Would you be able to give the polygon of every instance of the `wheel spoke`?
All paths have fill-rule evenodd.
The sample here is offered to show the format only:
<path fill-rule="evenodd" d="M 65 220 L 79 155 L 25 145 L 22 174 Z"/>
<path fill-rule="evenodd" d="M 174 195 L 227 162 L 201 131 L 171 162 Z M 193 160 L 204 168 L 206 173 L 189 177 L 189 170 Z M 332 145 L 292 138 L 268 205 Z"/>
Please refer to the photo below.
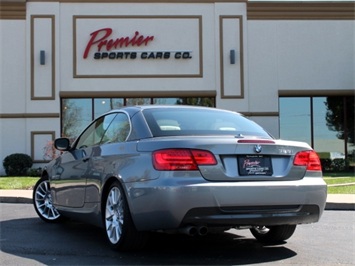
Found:
<path fill-rule="evenodd" d="M 119 226 L 117 225 L 115 228 L 115 239 L 118 240 L 121 235 L 121 231 Z"/>
<path fill-rule="evenodd" d="M 51 217 L 55 217 L 57 214 L 55 209 L 53 208 L 50 209 L 51 214 L 50 215 Z"/>
<path fill-rule="evenodd" d="M 43 198 L 45 197 L 45 194 L 43 194 L 39 191 L 36 191 L 36 197 Z"/>
<path fill-rule="evenodd" d="M 37 207 L 41 209 L 44 205 L 44 202 L 41 204 L 36 205 L 39 206 Z"/>

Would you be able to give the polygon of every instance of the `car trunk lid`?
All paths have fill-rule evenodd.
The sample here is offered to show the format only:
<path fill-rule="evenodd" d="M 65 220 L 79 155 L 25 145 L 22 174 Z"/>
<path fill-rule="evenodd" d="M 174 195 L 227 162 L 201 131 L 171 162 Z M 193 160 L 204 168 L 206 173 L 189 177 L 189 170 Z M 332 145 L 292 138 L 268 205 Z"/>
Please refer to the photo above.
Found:
<path fill-rule="evenodd" d="M 296 153 L 303 150 L 312 150 L 307 144 L 297 142 L 268 139 L 246 138 L 241 139 L 236 136 L 197 136 L 185 137 L 167 138 L 154 138 L 154 141 L 140 141 L 137 148 L 142 151 L 165 149 L 169 148 L 184 149 L 198 149 L 211 151 L 217 159 L 217 165 L 199 165 L 200 172 L 204 179 L 211 181 L 239 181 L 282 180 L 294 180 L 301 179 L 305 176 L 306 170 L 306 166 L 294 166 L 293 161 Z"/>

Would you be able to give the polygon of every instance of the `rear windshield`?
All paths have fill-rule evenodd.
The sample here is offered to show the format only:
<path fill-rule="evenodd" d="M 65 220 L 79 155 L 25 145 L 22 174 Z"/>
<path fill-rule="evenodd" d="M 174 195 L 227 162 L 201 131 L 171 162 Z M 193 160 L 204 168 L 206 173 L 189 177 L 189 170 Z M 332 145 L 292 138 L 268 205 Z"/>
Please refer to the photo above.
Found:
<path fill-rule="evenodd" d="M 156 108 L 152 109 L 147 109 L 143 111 L 143 115 L 144 115 L 154 137 L 167 136 L 200 135 L 230 135 L 253 136 L 271 139 L 272 138 L 264 129 L 254 122 L 236 113 L 214 109 L 174 108 Z"/>

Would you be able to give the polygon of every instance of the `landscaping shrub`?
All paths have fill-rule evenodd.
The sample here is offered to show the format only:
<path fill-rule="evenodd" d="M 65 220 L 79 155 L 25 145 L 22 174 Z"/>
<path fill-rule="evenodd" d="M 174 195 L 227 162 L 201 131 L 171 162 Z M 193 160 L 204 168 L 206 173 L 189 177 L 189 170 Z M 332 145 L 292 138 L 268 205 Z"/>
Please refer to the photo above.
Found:
<path fill-rule="evenodd" d="M 15 153 L 8 156 L 4 158 L 3 165 L 4 168 L 7 176 L 26 176 L 27 174 L 28 169 L 32 168 L 33 162 L 32 158 L 28 155 L 19 153 Z"/>
<path fill-rule="evenodd" d="M 334 159 L 332 164 L 333 166 L 333 171 L 338 172 L 344 171 L 346 168 L 346 160 L 344 159 L 340 159 L 336 158 L 338 159 Z"/>
<path fill-rule="evenodd" d="M 322 158 L 320 159 L 321 163 L 323 172 L 328 172 L 332 170 L 332 160 L 327 158 Z"/>
<path fill-rule="evenodd" d="M 42 168 L 30 168 L 29 170 L 28 168 L 27 175 L 27 176 L 32 177 L 39 177 L 41 176 Z"/>
<path fill-rule="evenodd" d="M 322 167 L 322 171 L 325 172 L 345 172 L 351 170 L 351 169 L 349 165 L 349 160 L 346 160 L 341 158 L 337 158 L 332 160 L 330 159 L 320 159 Z"/>

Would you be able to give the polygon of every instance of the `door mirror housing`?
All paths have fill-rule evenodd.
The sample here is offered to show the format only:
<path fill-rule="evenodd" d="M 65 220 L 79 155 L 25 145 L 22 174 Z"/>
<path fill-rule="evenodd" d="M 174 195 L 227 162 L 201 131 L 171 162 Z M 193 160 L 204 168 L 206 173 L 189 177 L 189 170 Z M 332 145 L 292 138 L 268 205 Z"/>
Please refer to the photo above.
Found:
<path fill-rule="evenodd" d="M 54 142 L 54 146 L 57 150 L 62 151 L 67 151 L 71 148 L 70 146 L 70 142 L 68 138 L 56 138 Z"/>

